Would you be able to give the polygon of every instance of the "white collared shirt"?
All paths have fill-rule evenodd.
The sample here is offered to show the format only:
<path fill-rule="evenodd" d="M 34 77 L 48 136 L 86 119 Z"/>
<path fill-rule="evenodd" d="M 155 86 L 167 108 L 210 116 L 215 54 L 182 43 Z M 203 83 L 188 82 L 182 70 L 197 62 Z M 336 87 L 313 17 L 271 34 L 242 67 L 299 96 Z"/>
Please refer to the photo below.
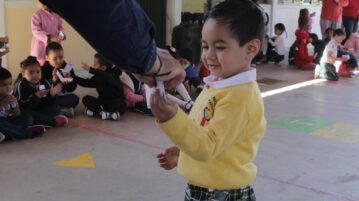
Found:
<path fill-rule="evenodd" d="M 216 79 L 214 76 L 209 76 L 205 78 L 204 77 L 204 82 L 205 82 L 207 86 L 213 87 L 216 89 L 218 89 L 230 87 L 238 85 L 243 84 L 250 82 L 256 81 L 256 76 L 257 76 L 255 67 L 250 69 L 250 70 L 243 72 L 228 78 L 221 80 Z"/>
<path fill-rule="evenodd" d="M 321 59 L 321 63 L 325 63 L 325 62 L 334 64 L 335 61 L 333 61 L 327 57 L 327 55 L 329 52 L 329 51 L 331 52 L 331 56 L 336 58 L 337 57 L 338 49 L 339 44 L 333 39 L 332 38 L 328 44 L 327 44 L 323 53 L 323 55 Z"/>

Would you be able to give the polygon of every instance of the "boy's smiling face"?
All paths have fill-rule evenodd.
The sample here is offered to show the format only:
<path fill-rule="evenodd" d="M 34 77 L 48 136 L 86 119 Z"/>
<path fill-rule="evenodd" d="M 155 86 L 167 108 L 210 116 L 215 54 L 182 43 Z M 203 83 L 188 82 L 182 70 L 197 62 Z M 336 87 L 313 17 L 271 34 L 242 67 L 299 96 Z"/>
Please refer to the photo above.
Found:
<path fill-rule="evenodd" d="M 250 65 L 251 61 L 258 52 L 260 46 L 260 42 L 257 38 L 241 46 L 240 45 L 238 40 L 234 37 L 230 30 L 229 25 L 224 23 L 220 23 L 215 19 L 208 19 L 204 25 L 202 32 L 202 60 L 204 64 L 210 71 L 212 76 L 224 79 L 235 75 L 250 69 Z"/>
<path fill-rule="evenodd" d="M 49 62 L 52 67 L 57 68 L 62 66 L 64 62 L 64 51 L 62 50 L 53 50 L 49 51 L 48 55 L 45 56 L 47 61 Z"/>

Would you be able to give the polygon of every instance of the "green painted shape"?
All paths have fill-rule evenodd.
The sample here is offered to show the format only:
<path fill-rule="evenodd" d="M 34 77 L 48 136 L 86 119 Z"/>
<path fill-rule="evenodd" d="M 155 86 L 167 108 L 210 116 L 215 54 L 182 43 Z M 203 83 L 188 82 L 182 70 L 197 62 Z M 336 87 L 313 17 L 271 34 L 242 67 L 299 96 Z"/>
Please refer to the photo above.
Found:
<path fill-rule="evenodd" d="M 323 119 L 301 115 L 297 115 L 299 116 L 292 116 L 274 121 L 270 122 L 269 127 L 272 128 L 279 128 L 286 129 L 298 132 L 310 133 L 322 128 L 326 127 L 334 123 L 331 122 L 331 121 Z"/>

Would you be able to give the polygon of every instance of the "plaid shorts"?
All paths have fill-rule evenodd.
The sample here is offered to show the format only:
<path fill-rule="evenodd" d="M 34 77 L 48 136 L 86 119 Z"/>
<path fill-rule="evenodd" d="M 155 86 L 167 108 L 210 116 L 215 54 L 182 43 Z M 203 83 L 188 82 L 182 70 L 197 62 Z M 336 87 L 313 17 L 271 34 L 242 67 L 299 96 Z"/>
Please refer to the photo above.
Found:
<path fill-rule="evenodd" d="M 253 188 L 249 186 L 243 188 L 230 190 L 212 190 L 195 186 L 188 184 L 188 185 L 185 191 L 185 200 L 183 201 L 256 201 L 256 200 Z"/>

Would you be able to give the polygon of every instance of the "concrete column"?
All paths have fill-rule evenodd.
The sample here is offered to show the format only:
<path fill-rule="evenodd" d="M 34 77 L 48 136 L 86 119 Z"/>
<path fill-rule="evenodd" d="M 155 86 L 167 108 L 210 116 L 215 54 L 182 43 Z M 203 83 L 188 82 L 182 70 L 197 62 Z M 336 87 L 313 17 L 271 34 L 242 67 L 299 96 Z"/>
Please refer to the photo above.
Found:
<path fill-rule="evenodd" d="M 167 29 L 166 32 L 167 33 L 166 37 L 166 41 L 167 45 L 171 45 L 172 35 L 172 31 L 174 27 L 180 24 L 181 20 L 182 5 L 182 1 L 180 0 L 167 0 L 167 5 L 166 28 Z"/>

